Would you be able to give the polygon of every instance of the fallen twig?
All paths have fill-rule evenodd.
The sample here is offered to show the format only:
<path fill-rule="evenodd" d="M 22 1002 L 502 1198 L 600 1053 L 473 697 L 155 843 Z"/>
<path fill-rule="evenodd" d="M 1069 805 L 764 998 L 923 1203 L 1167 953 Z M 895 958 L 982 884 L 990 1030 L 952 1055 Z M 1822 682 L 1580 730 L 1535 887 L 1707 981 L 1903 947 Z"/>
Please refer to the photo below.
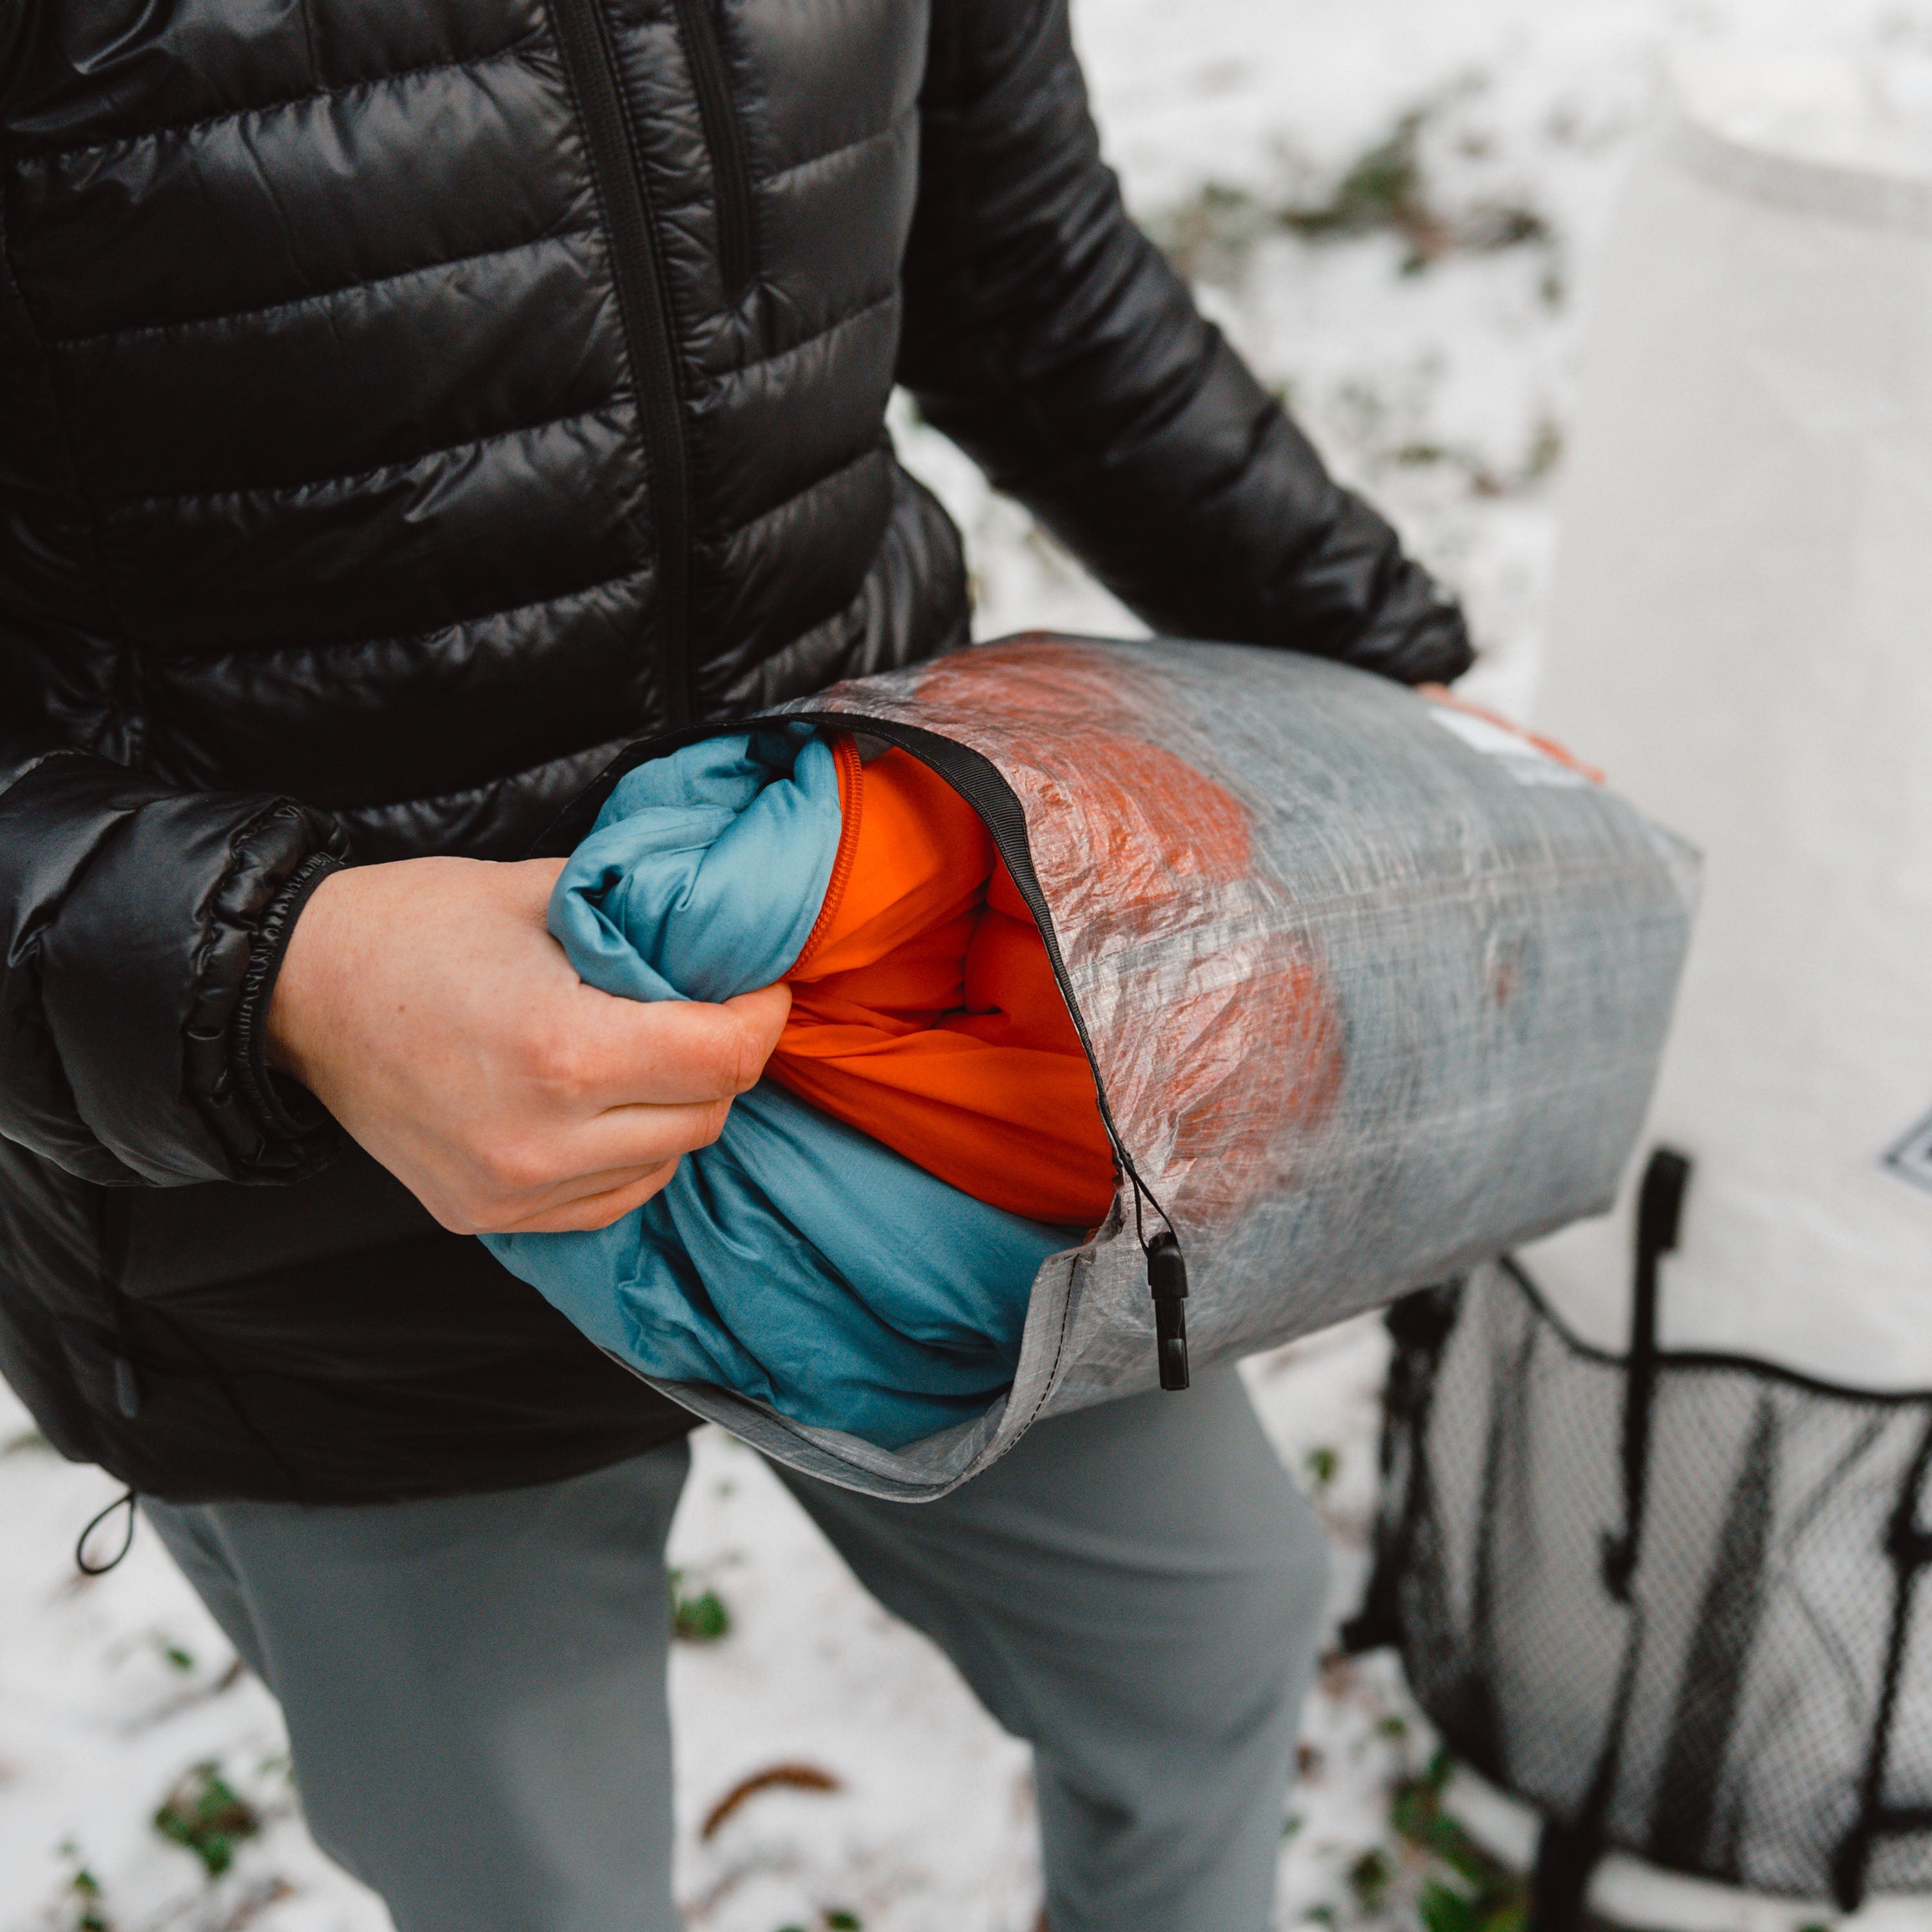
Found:
<path fill-rule="evenodd" d="M 700 1840 L 709 1841 L 724 1824 L 749 1798 L 765 1790 L 778 1788 L 830 1792 L 842 1789 L 841 1780 L 827 1772 L 809 1764 L 789 1762 L 776 1765 L 744 1778 L 713 1805 L 700 1828 Z"/>

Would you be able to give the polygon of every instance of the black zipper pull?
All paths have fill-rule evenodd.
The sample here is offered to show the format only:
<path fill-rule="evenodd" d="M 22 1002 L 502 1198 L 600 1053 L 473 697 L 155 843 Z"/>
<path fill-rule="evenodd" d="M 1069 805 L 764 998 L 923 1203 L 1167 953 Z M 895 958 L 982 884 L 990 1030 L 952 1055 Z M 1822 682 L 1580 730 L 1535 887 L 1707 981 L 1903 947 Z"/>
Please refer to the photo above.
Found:
<path fill-rule="evenodd" d="M 1154 1304 L 1160 1387 L 1168 1391 L 1186 1390 L 1190 1385 L 1185 1304 L 1189 1292 L 1186 1266 L 1176 1236 L 1170 1229 L 1157 1234 L 1146 1250 L 1148 1279 Z"/>

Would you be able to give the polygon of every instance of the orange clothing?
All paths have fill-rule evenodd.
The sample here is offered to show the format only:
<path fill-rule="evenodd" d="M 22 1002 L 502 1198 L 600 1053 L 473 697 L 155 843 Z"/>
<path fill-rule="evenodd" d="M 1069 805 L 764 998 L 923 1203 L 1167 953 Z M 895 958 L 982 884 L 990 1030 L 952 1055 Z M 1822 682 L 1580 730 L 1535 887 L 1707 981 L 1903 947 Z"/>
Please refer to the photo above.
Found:
<path fill-rule="evenodd" d="M 863 766 L 849 736 L 834 740 L 844 822 L 838 858 L 819 919 L 788 980 L 794 997 L 790 1017 L 766 1071 L 781 1085 L 976 1198 L 1035 1221 L 1090 1227 L 1105 1218 L 1114 1191 L 1112 1150 L 1100 1120 L 1092 1075 L 1034 923 L 979 818 L 950 787 L 908 753 L 896 749 Z"/>

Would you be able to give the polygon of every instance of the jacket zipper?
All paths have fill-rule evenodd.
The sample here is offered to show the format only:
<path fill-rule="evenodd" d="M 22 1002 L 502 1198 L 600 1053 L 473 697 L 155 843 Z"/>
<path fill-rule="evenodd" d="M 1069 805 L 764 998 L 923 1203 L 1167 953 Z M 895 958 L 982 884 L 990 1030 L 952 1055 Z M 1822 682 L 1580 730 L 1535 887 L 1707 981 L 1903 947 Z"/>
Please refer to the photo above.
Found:
<path fill-rule="evenodd" d="M 755 267 L 750 182 L 740 125 L 734 106 L 714 10 L 718 0 L 676 0 L 676 10 L 693 80 L 705 142 L 712 164 L 716 189 L 717 240 L 722 283 L 728 304 L 736 306 L 751 284 Z"/>
<path fill-rule="evenodd" d="M 1190 1291 L 1185 1260 L 1172 1218 L 1138 1173 L 1111 1109 L 1091 1038 L 1063 956 L 1054 922 L 1035 868 L 1019 801 L 1004 777 L 984 755 L 930 730 L 864 716 L 832 712 L 796 711 L 760 715 L 735 722 L 734 731 L 802 723 L 843 730 L 892 744 L 919 759 L 948 784 L 979 815 L 1041 934 L 1050 965 L 1090 1066 L 1100 1118 L 1117 1161 L 1133 1193 L 1136 1236 L 1144 1252 L 1150 1294 L 1154 1304 L 1156 1348 L 1161 1388 L 1183 1390 L 1190 1385 L 1185 1306 Z M 622 774 L 650 759 L 665 755 L 705 734 L 702 728 L 660 736 L 629 746 L 558 818 L 531 856 L 566 856 L 588 832 L 598 808 Z M 1158 1216 L 1162 1226 L 1150 1237 L 1142 1220 L 1143 1204 Z"/>
<path fill-rule="evenodd" d="M 668 723 L 674 730 L 687 726 L 693 717 L 689 658 L 690 484 L 669 304 L 639 158 L 635 152 L 618 83 L 616 62 L 598 0 L 549 0 L 553 21 L 587 144 L 603 209 L 615 286 L 645 452 L 655 530 L 663 686 Z"/>

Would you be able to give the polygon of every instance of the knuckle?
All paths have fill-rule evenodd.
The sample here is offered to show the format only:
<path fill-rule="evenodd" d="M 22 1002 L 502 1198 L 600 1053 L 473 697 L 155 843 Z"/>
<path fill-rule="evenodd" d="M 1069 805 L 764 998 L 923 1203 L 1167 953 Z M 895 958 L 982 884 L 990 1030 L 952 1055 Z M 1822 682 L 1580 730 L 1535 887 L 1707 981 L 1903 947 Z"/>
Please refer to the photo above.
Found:
<path fill-rule="evenodd" d="M 754 1085 L 762 1075 L 768 1054 L 762 1039 L 753 1028 L 740 1019 L 731 1026 L 719 1053 L 723 1086 L 733 1094 L 745 1093 Z"/>
<path fill-rule="evenodd" d="M 568 1091 L 578 1091 L 588 1084 L 592 1075 L 590 1055 L 580 1034 L 574 1029 L 556 1024 L 534 1024 L 528 1030 L 523 1043 L 523 1058 L 526 1071 L 540 1084 Z"/>
<path fill-rule="evenodd" d="M 608 1201 L 572 1218 L 572 1226 L 583 1232 L 593 1232 L 608 1228 L 622 1219 L 632 1209 L 634 1204 L 630 1199 L 620 1198 Z"/>
<path fill-rule="evenodd" d="M 492 1213 L 512 1208 L 529 1195 L 539 1190 L 554 1178 L 538 1150 L 523 1142 L 507 1142 L 493 1148 L 484 1154 L 480 1166 L 486 1198 L 477 1204 L 482 1212 Z"/>
<path fill-rule="evenodd" d="M 499 1231 L 506 1219 L 506 1203 L 498 1198 L 487 1174 L 474 1167 L 463 1184 L 451 1189 L 447 1197 L 432 1210 L 436 1221 L 450 1232 L 469 1235 Z"/>

